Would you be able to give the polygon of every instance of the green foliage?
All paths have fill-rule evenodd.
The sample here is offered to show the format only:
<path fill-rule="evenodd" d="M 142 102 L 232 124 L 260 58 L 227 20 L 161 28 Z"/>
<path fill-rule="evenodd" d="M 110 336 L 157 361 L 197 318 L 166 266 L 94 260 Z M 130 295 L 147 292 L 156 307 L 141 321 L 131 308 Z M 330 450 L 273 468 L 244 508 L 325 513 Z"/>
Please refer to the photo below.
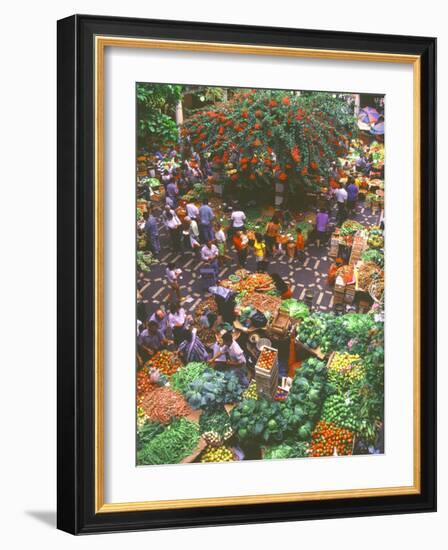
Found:
<path fill-rule="evenodd" d="M 209 369 L 204 372 L 201 377 L 191 382 L 185 395 L 191 407 L 196 409 L 207 407 L 216 407 L 228 403 L 232 403 L 239 400 L 245 388 L 240 383 L 235 373 L 230 371 L 226 372 L 222 372 Z"/>
<path fill-rule="evenodd" d="M 148 139 L 155 141 L 161 145 L 178 140 L 178 129 L 174 117 L 176 104 L 182 96 L 183 87 L 179 85 L 138 83 L 136 96 L 137 98 L 137 117 L 138 121 L 137 130 L 139 138 Z"/>
<path fill-rule="evenodd" d="M 140 271 L 149 271 L 152 264 L 158 263 L 158 260 L 154 257 L 150 251 L 137 251 L 136 262 L 137 260 L 137 269 Z"/>
<path fill-rule="evenodd" d="M 173 420 L 171 424 L 149 441 L 144 443 L 141 449 L 137 453 L 137 461 L 139 465 L 152 465 L 175 464 L 180 462 L 186 457 L 191 454 L 198 444 L 200 435 L 198 425 L 183 418 Z"/>
<path fill-rule="evenodd" d="M 328 93 L 314 93 L 298 95 L 294 92 L 265 90 L 246 90 L 239 93 L 230 101 L 197 112 L 184 123 L 183 136 L 189 137 L 193 145 L 202 151 L 209 152 L 216 167 L 227 170 L 228 184 L 236 187 L 263 188 L 275 181 L 284 182 L 294 191 L 318 187 L 320 176 L 328 174 L 330 162 L 346 152 L 346 144 L 355 128 L 352 109 L 344 98 L 334 97 Z M 231 151 L 234 146 L 239 153 L 239 160 L 232 166 L 228 165 Z"/>

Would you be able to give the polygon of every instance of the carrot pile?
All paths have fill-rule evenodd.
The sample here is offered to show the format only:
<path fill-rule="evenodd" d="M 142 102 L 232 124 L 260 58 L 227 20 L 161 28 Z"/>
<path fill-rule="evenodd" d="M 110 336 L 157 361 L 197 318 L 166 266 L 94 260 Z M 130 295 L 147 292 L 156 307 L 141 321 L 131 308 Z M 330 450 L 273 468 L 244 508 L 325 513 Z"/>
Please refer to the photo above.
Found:
<path fill-rule="evenodd" d="M 145 396 L 141 403 L 142 408 L 150 420 L 159 422 L 165 424 L 169 422 L 173 417 L 179 417 L 188 416 L 192 411 L 188 404 L 181 394 L 174 391 L 170 388 L 165 386 L 163 387 L 156 387 Z"/>

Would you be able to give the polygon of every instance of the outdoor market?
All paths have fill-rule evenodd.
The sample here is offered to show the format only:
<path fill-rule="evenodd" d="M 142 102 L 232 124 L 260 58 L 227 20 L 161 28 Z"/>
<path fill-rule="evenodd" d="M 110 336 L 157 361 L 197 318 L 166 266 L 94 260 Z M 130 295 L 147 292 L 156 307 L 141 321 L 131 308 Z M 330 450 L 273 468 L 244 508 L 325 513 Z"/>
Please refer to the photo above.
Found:
<path fill-rule="evenodd" d="M 339 456 L 384 453 L 384 193 L 384 97 L 365 94 L 196 87 L 140 83 L 137 87 L 136 229 L 137 249 L 137 355 L 136 359 L 137 411 L 137 465 L 152 465 Z"/>

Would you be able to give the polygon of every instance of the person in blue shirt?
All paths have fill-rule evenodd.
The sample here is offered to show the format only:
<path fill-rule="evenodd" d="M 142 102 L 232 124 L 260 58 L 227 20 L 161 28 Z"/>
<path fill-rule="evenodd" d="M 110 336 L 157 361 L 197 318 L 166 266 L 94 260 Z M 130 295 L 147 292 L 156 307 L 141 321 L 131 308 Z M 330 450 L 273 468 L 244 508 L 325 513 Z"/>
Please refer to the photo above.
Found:
<path fill-rule="evenodd" d="M 354 214 L 356 209 L 356 203 L 358 198 L 359 190 L 352 177 L 350 177 L 346 188 L 347 194 L 347 209 L 350 214 Z"/>
<path fill-rule="evenodd" d="M 154 216 L 151 212 L 145 212 L 144 215 L 145 223 L 144 230 L 147 240 L 147 248 L 152 252 L 154 256 L 159 256 L 161 248 L 159 236 L 159 232 L 156 218 Z"/>
<path fill-rule="evenodd" d="M 208 203 L 208 199 L 204 198 L 203 203 L 199 209 L 199 226 L 201 237 L 203 242 L 214 241 L 214 236 L 213 226 L 214 212 L 210 207 Z"/>

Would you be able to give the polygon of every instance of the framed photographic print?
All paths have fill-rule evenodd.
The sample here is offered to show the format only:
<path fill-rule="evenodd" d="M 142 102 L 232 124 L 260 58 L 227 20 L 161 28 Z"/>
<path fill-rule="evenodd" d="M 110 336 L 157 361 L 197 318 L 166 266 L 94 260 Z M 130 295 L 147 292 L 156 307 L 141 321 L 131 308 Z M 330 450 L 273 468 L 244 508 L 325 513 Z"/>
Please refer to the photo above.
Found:
<path fill-rule="evenodd" d="M 145 20 L 80 15 L 58 21 L 58 528 L 74 534 L 434 511 L 436 507 L 435 73 L 436 41 L 431 38 Z"/>

